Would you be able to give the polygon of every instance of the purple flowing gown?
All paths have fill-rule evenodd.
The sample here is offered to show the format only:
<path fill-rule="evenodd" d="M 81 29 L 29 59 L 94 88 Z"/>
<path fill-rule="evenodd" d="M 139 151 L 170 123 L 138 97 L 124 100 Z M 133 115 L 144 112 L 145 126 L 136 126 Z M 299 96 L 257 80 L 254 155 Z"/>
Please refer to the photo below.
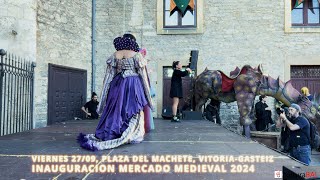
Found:
<path fill-rule="evenodd" d="M 140 112 L 148 103 L 145 97 L 143 87 L 139 76 L 134 76 L 123 78 L 119 73 L 113 80 L 110 85 L 108 96 L 106 103 L 107 108 L 105 108 L 95 132 L 96 137 L 102 140 L 109 140 L 119 138 L 122 134 L 127 128 L 129 124 L 129 120 L 134 115 Z"/>
<path fill-rule="evenodd" d="M 101 150 L 114 148 L 126 143 L 136 143 L 142 141 L 145 131 L 149 131 L 151 126 L 153 129 L 153 119 L 150 119 L 150 108 L 151 104 L 150 97 L 149 88 L 147 84 L 144 80 L 142 72 L 144 65 L 140 55 L 133 56 L 135 57 L 119 60 L 113 56 L 109 58 L 107 62 L 108 66 L 104 86 L 104 91 L 108 92 L 102 95 L 101 107 L 104 108 L 96 130 L 95 134 L 84 134 L 80 133 L 78 137 L 78 141 L 83 148 L 90 150 Z"/>

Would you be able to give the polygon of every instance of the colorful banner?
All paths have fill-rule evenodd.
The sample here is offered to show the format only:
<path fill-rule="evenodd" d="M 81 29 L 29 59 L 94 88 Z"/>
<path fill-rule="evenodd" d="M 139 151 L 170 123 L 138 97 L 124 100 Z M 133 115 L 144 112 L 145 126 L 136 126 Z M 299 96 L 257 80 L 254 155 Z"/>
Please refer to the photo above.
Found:
<path fill-rule="evenodd" d="M 181 12 L 182 16 L 183 18 L 184 16 L 188 10 L 193 14 L 194 6 L 194 0 L 170 0 L 170 17 L 174 12 L 178 11 Z"/>
<path fill-rule="evenodd" d="M 291 4 L 292 10 L 300 5 L 301 3 L 308 2 L 308 8 L 314 15 L 315 13 L 314 14 L 313 4 L 313 0 L 291 0 Z M 320 3 L 320 0 L 317 1 Z"/>

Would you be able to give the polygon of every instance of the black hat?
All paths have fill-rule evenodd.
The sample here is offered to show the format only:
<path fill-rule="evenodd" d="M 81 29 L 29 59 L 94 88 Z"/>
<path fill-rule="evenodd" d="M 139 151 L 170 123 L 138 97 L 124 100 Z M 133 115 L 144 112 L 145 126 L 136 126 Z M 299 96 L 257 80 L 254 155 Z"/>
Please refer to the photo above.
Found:
<path fill-rule="evenodd" d="M 94 92 L 93 91 L 91 97 L 92 99 L 95 95 L 96 96 L 98 95 Z"/>
<path fill-rule="evenodd" d="M 267 96 L 265 95 L 261 95 L 259 98 L 260 101 Z"/>
<path fill-rule="evenodd" d="M 131 34 L 125 34 L 121 37 L 119 37 L 115 38 L 113 42 L 114 46 L 117 51 L 122 50 L 131 50 L 137 52 L 139 52 L 139 46 L 136 41 L 135 37 Z"/>

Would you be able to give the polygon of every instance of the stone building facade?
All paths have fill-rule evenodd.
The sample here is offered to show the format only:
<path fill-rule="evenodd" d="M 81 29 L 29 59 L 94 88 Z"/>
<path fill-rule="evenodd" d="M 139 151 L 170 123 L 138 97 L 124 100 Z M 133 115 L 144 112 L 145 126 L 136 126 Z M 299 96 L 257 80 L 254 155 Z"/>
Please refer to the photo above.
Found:
<path fill-rule="evenodd" d="M 37 66 L 35 76 L 35 118 L 36 126 L 46 126 L 47 122 L 48 102 L 48 64 L 50 63 L 63 66 L 86 70 L 87 72 L 87 95 L 90 96 L 91 92 L 91 13 L 91 1 L 87 0 L 82 1 L 72 0 L 53 1 L 39 0 L 37 2 L 37 60 L 36 58 Z"/>
<path fill-rule="evenodd" d="M 253 2 L 249 0 L 239 1 L 230 1 L 198 0 L 202 5 L 203 16 L 202 20 L 203 26 L 202 33 L 194 34 L 157 34 L 157 23 L 162 20 L 158 18 L 159 4 L 162 0 L 152 1 L 138 0 L 108 1 L 96 0 L 96 7 L 96 69 L 95 73 L 96 81 L 95 88 L 98 93 L 101 88 L 106 58 L 114 52 L 113 39 L 128 31 L 135 35 L 140 45 L 148 49 L 149 68 L 152 72 L 150 77 L 152 86 L 156 88 L 156 109 L 154 116 L 161 117 L 163 85 L 162 80 L 163 66 L 171 66 L 172 61 L 178 60 L 185 64 L 189 63 L 190 50 L 199 50 L 198 73 L 202 72 L 206 67 L 213 70 L 218 69 L 226 72 L 227 74 L 237 66 L 241 67 L 247 64 L 255 67 L 262 63 L 264 72 L 275 78 L 279 76 L 284 81 L 290 80 L 290 65 L 320 65 L 319 47 L 320 33 L 319 28 L 292 28 L 290 20 L 290 2 L 286 0 L 265 2 Z M 5 29 L 0 29 L 0 45 L 6 49 L 19 53 L 23 56 L 29 57 L 37 63 L 35 78 L 35 127 L 45 126 L 47 121 L 48 63 L 50 63 L 87 70 L 87 94 L 89 99 L 91 87 L 91 32 L 92 2 L 88 0 L 79 1 L 73 0 L 56 0 L 52 1 L 38 0 L 22 0 L 18 2 L 11 0 L 0 0 L 3 5 L 0 9 L 0 24 Z M 239 117 L 235 103 L 223 104 L 221 111 L 221 118 L 227 123 L 236 124 Z M 10 34 L 12 27 L 18 28 L 18 36 Z M 270 100 L 270 104 L 274 103 Z"/>
<path fill-rule="evenodd" d="M 11 0 L 1 0 L 0 17 L 0 48 L 19 56 L 36 62 L 34 92 L 34 128 L 47 126 L 48 106 L 48 64 L 50 63 L 63 66 L 87 70 L 87 93 L 89 98 L 91 91 L 91 16 L 92 2 L 87 0 L 83 1 L 69 1 L 23 0 L 19 1 Z M 14 35 L 13 31 L 17 32 Z"/>
<path fill-rule="evenodd" d="M 142 0 L 126 1 L 109 2 L 99 1 L 97 5 L 98 35 L 98 60 L 104 62 L 106 56 L 114 51 L 112 44 L 113 38 L 127 31 L 133 32 L 136 36 L 140 44 L 148 49 L 148 55 L 151 60 L 150 64 L 158 72 L 152 74 L 152 84 L 156 87 L 157 93 L 156 100 L 157 106 L 156 115 L 161 118 L 162 98 L 162 66 L 171 66 L 172 62 L 176 60 L 182 61 L 185 65 L 188 63 L 191 50 L 199 50 L 198 72 L 202 72 L 206 67 L 213 70 L 220 69 L 228 74 L 231 71 L 237 66 L 241 67 L 246 64 L 256 67 L 261 63 L 265 73 L 275 78 L 279 76 L 284 81 L 290 80 L 290 65 L 320 65 L 320 57 L 318 54 L 318 42 L 320 39 L 319 29 L 297 28 L 291 28 L 290 17 L 291 13 L 289 1 L 273 1 L 268 3 L 254 2 L 247 0 L 239 2 L 233 1 L 215 1 L 211 0 L 203 1 L 203 33 L 197 34 L 184 34 L 180 35 L 164 34 L 157 34 L 157 21 L 162 21 L 157 16 L 157 11 L 162 10 L 157 5 L 156 1 L 147 2 Z M 235 103 L 222 104 L 221 113 L 222 119 L 230 122 L 237 123 L 239 115 Z M 103 67 L 98 67 L 97 72 L 99 74 L 103 71 Z M 269 104 L 273 104 L 272 98 L 269 98 Z M 101 77 L 97 77 L 97 82 L 101 81 Z M 303 49 L 308 49 L 308 51 L 300 51 Z M 97 86 L 98 90 L 102 87 Z"/>

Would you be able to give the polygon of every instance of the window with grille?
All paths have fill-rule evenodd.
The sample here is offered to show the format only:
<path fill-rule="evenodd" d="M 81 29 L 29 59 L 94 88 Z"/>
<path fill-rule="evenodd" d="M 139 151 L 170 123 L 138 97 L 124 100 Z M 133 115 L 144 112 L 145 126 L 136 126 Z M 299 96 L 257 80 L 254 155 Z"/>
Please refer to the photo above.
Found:
<path fill-rule="evenodd" d="M 320 79 L 320 66 L 291 66 L 291 78 L 309 78 Z"/>

